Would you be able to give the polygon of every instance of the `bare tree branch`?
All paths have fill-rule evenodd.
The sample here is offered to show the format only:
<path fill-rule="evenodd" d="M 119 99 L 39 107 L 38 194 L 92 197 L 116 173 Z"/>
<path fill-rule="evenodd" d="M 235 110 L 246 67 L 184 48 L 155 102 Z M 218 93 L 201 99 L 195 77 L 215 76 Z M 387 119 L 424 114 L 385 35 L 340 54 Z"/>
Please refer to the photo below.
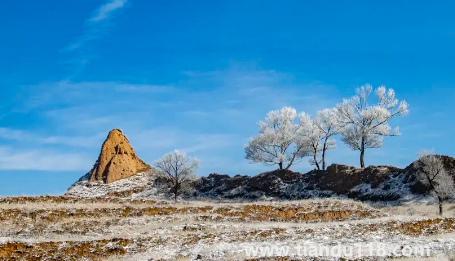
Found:
<path fill-rule="evenodd" d="M 156 161 L 154 165 L 168 178 L 172 186 L 172 191 L 174 194 L 174 198 L 176 202 L 179 194 L 183 183 L 193 177 L 195 172 L 199 167 L 199 161 L 195 158 L 188 157 L 185 153 L 177 150 L 176 150 L 171 153 L 164 155 L 160 160 Z"/>
<path fill-rule="evenodd" d="M 439 210 L 440 215 L 444 214 L 443 213 L 443 207 L 442 205 L 445 200 L 453 198 L 455 191 L 455 187 L 453 179 L 446 171 L 442 162 L 440 158 L 433 154 L 433 152 L 427 151 L 423 151 L 418 155 L 419 159 L 416 163 L 418 170 L 416 174 L 416 178 L 421 182 L 430 188 L 430 189 L 436 196 L 438 198 Z"/>

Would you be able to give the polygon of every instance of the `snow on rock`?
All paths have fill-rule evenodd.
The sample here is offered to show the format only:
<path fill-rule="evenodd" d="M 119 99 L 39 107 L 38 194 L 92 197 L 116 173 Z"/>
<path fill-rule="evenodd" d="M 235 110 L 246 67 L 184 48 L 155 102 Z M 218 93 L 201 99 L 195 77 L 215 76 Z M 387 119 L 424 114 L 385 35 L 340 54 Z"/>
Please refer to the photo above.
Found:
<path fill-rule="evenodd" d="M 65 196 L 90 197 L 100 197 L 107 196 L 115 194 L 119 195 L 123 193 L 126 195 L 131 196 L 132 194 L 146 190 L 152 181 L 153 171 L 147 171 L 145 172 L 139 173 L 129 178 L 124 179 L 120 180 L 107 184 L 100 182 L 91 182 L 83 177 L 77 182 L 71 186 L 65 194 Z"/>
<path fill-rule="evenodd" d="M 213 174 L 190 181 L 185 185 L 186 189 L 181 194 L 182 198 L 189 199 L 207 199 L 245 201 L 258 200 L 294 200 L 312 198 L 325 198 L 329 197 L 350 198 L 366 201 L 383 202 L 401 202 L 427 200 L 428 196 L 424 190 L 417 186 L 413 174 L 416 170 L 413 164 L 403 170 L 392 166 L 370 166 L 366 168 L 357 168 L 343 165 L 333 164 L 325 171 L 314 170 L 304 174 L 287 170 L 277 170 L 252 176 L 237 175 L 232 177 L 228 175 Z M 66 195 L 71 196 L 95 197 L 104 196 L 111 196 L 147 199 L 168 198 L 170 189 L 165 178 L 157 174 L 153 169 L 125 179 L 108 184 L 89 182 L 87 178 L 82 178 L 69 189 Z"/>

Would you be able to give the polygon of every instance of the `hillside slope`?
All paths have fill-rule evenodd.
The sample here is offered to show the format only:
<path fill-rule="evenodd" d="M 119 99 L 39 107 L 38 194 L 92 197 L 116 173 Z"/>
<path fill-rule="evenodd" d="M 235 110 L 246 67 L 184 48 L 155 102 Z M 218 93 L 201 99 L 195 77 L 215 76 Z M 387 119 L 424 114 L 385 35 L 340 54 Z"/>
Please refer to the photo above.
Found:
<path fill-rule="evenodd" d="M 228 175 L 214 174 L 191 181 L 186 184 L 187 189 L 181 196 L 187 199 L 209 199 L 246 201 L 251 200 L 291 200 L 313 198 L 337 197 L 358 199 L 364 201 L 408 201 L 421 199 L 428 193 L 428 189 L 422 184 L 415 180 L 415 172 L 419 171 L 414 162 L 403 170 L 392 166 L 370 166 L 363 169 L 350 166 L 335 164 L 330 165 L 326 172 L 314 170 L 304 174 L 287 170 L 277 170 L 252 176 L 237 175 L 233 177 Z M 75 183 L 65 195 L 90 197 L 109 196 L 141 198 L 167 198 L 169 189 L 164 178 L 158 175 L 157 171 L 151 170 L 110 184 L 94 183 L 83 179 Z M 455 159 L 447 156 L 441 156 L 447 170 L 455 179 Z"/>

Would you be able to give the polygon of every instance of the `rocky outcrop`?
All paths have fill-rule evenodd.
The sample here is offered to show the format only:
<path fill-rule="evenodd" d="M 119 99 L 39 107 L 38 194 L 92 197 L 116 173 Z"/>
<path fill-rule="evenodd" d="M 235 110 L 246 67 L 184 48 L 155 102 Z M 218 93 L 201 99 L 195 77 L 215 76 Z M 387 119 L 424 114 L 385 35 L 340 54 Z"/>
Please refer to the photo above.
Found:
<path fill-rule="evenodd" d="M 207 177 L 202 177 L 195 183 L 193 192 L 188 197 L 214 198 L 227 199 L 265 199 L 269 198 L 278 199 L 303 199 L 317 197 L 344 196 L 365 200 L 395 200 L 401 197 L 401 191 L 394 191 L 397 186 L 391 185 L 400 175 L 400 182 L 405 178 L 400 169 L 389 166 L 372 166 L 362 169 L 344 165 L 334 164 L 329 166 L 326 172 L 314 170 L 304 174 L 287 170 L 278 170 L 262 173 L 255 176 L 246 176 L 238 175 L 231 177 L 227 175 L 211 174 Z M 358 189 L 363 187 L 367 184 L 368 189 Z"/>
<path fill-rule="evenodd" d="M 195 183 L 193 192 L 187 196 L 192 197 L 230 199 L 262 199 L 266 198 L 283 199 L 301 199 L 317 197 L 344 196 L 360 200 L 377 201 L 385 201 L 408 200 L 425 194 L 429 190 L 417 181 L 414 174 L 418 171 L 415 162 L 403 170 L 393 166 L 371 166 L 364 168 L 335 164 L 330 165 L 325 172 L 314 170 L 304 174 L 287 170 L 278 170 L 262 173 L 255 176 L 246 176 L 238 175 L 231 177 L 227 175 L 211 174 L 207 177 L 202 177 Z M 455 159 L 447 156 L 440 156 L 448 172 L 452 174 L 455 180 Z"/>
<path fill-rule="evenodd" d="M 137 157 L 133 149 L 128 140 L 119 129 L 113 129 L 109 134 L 102 146 L 101 152 L 92 170 L 87 175 L 90 182 L 94 182 L 96 181 L 106 183 L 112 183 L 112 182 L 130 177 L 138 173 L 151 169 L 151 167 Z"/>
<path fill-rule="evenodd" d="M 287 170 L 276 170 L 274 171 L 262 173 L 255 176 L 249 176 L 237 175 L 231 178 L 229 175 L 215 174 L 211 174 L 207 177 L 202 177 L 194 182 L 194 189 L 191 193 L 187 194 L 188 197 L 205 198 L 228 199 L 251 200 L 272 198 L 277 199 L 295 199 L 310 198 L 316 196 L 327 196 L 332 193 L 326 193 L 310 189 L 306 189 L 308 186 L 305 174 L 300 173 Z"/>

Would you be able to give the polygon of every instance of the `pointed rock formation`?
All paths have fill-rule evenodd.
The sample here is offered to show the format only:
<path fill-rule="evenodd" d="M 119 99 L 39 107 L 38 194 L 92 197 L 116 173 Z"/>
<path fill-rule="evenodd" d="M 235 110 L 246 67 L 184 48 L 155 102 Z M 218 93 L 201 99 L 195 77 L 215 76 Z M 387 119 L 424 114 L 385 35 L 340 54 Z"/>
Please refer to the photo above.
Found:
<path fill-rule="evenodd" d="M 118 129 L 113 129 L 109 134 L 102 146 L 101 152 L 98 159 L 93 168 L 89 173 L 89 182 L 100 181 L 104 183 L 111 183 L 115 181 L 130 177 L 138 173 L 151 169 L 151 167 L 137 157 L 127 138 L 123 135 L 122 131 Z"/>

